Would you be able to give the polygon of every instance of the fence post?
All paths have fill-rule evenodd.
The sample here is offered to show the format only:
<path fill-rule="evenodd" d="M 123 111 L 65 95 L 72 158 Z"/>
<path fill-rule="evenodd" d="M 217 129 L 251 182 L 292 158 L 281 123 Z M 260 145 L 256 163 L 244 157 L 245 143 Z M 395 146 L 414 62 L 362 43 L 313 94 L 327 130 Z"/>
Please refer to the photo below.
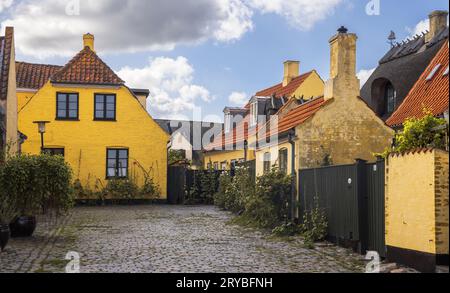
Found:
<path fill-rule="evenodd" d="M 368 194 L 366 167 L 367 161 L 362 159 L 356 159 L 357 176 L 358 212 L 358 221 L 360 241 L 360 250 L 361 254 L 365 254 L 368 249 L 369 244 L 368 217 Z"/>

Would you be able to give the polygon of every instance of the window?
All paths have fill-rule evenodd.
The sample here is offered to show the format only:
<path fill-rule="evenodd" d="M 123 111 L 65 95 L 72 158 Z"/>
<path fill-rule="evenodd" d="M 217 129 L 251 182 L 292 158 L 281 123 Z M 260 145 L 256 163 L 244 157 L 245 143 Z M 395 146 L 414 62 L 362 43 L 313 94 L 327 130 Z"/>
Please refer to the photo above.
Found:
<path fill-rule="evenodd" d="M 227 169 L 227 161 L 225 161 L 221 163 L 221 170 L 224 171 Z"/>
<path fill-rule="evenodd" d="M 43 151 L 43 153 L 53 156 L 60 156 L 64 157 L 65 155 L 65 149 L 63 148 L 44 148 Z"/>
<path fill-rule="evenodd" d="M 79 97 L 78 93 L 57 93 L 57 120 L 78 120 L 79 114 Z"/>
<path fill-rule="evenodd" d="M 279 165 L 280 171 L 286 174 L 288 173 L 288 150 L 286 149 L 281 149 L 279 152 Z"/>
<path fill-rule="evenodd" d="M 428 81 L 432 80 L 435 75 L 440 68 L 441 66 L 441 64 L 439 64 L 435 66 L 426 79 Z"/>
<path fill-rule="evenodd" d="M 128 171 L 129 149 L 107 149 L 107 178 L 111 179 L 112 178 L 128 178 Z"/>
<path fill-rule="evenodd" d="M 231 169 L 235 169 L 237 164 L 238 164 L 238 161 L 234 159 L 232 160 L 231 161 Z"/>
<path fill-rule="evenodd" d="M 250 111 L 250 125 L 251 127 L 256 126 L 256 125 L 258 121 L 258 104 L 259 103 L 255 102 L 251 104 Z"/>
<path fill-rule="evenodd" d="M 395 111 L 396 105 L 396 101 L 397 95 L 396 91 L 391 83 L 388 83 L 385 88 L 385 98 L 386 106 L 385 113 L 387 114 L 391 114 Z"/>
<path fill-rule="evenodd" d="M 270 172 L 271 170 L 271 155 L 269 152 L 264 154 L 264 174 L 266 174 Z"/>
<path fill-rule="evenodd" d="M 211 162 L 210 164 L 209 162 L 207 165 L 207 170 L 211 170 L 212 166 Z"/>
<path fill-rule="evenodd" d="M 96 94 L 95 97 L 95 120 L 114 121 L 116 120 L 116 95 L 111 94 L 107 95 L 103 94 Z"/>
<path fill-rule="evenodd" d="M 219 170 L 219 164 L 220 163 L 216 162 L 214 164 L 214 170 L 217 171 Z"/>

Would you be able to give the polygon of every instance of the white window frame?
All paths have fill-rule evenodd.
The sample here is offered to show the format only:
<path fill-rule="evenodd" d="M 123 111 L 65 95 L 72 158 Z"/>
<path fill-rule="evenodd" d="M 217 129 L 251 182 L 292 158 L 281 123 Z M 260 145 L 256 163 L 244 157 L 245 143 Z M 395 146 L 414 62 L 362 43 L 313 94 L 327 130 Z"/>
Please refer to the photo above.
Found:
<path fill-rule="evenodd" d="M 258 102 L 256 101 L 252 103 L 250 109 L 250 126 L 252 127 L 257 125 L 258 119 L 258 110 L 257 112 L 258 106 Z"/>

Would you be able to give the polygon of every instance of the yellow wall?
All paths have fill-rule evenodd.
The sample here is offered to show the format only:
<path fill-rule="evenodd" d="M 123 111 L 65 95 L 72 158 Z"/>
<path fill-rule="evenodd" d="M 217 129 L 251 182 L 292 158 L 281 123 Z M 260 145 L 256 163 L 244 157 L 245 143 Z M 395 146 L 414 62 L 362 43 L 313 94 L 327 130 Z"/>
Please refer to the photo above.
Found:
<path fill-rule="evenodd" d="M 303 96 L 304 96 L 305 99 L 309 99 L 312 97 L 316 97 L 323 96 L 324 92 L 324 82 L 315 70 L 312 73 L 301 85 L 294 93 L 293 96 L 299 98 Z"/>
<path fill-rule="evenodd" d="M 288 170 L 288 174 L 291 174 L 292 170 L 292 145 L 288 142 L 282 142 L 277 145 L 273 145 L 263 148 L 258 149 L 256 153 L 256 176 L 260 176 L 264 174 L 264 155 L 267 153 L 271 153 L 271 166 L 279 166 L 279 161 L 278 157 L 279 155 L 279 151 L 283 149 L 287 149 L 288 153 L 288 160 L 287 164 Z M 298 165 L 297 160 L 296 161 L 296 165 Z"/>
<path fill-rule="evenodd" d="M 389 157 L 386 168 L 386 244 L 389 246 L 433 254 L 448 254 L 448 176 L 446 186 L 436 179 L 436 153 L 441 151 L 429 151 L 403 155 L 394 155 Z M 442 199 L 442 213 L 436 208 L 436 193 L 437 187 L 440 191 L 440 195 L 446 197 Z M 447 230 L 446 235 L 442 234 L 438 235 L 441 239 L 438 245 L 437 240 L 437 225 Z M 448 162 L 448 153 L 445 153 L 446 161 Z M 446 237 L 444 241 L 441 236 Z M 447 165 L 447 176 L 448 174 L 448 164 Z"/>
<path fill-rule="evenodd" d="M 45 136 L 45 147 L 64 147 L 66 161 L 72 166 L 75 179 L 80 179 L 83 185 L 89 185 L 93 187 L 97 180 L 106 185 L 106 150 L 111 147 L 116 148 L 121 147 L 129 149 L 130 174 L 134 174 L 140 185 L 144 179 L 143 173 L 138 166 L 141 165 L 146 171 L 150 170 L 155 182 L 159 184 L 162 197 L 166 199 L 167 181 L 167 144 L 170 138 L 153 120 L 140 103 L 130 92 L 126 87 L 107 88 L 83 87 L 71 87 L 53 86 L 49 81 L 44 87 L 40 89 L 26 105 L 19 112 L 19 128 L 28 138 L 22 148 L 24 153 L 36 154 L 40 153 L 40 136 L 33 121 L 40 120 L 52 122 L 47 125 L 47 132 Z M 56 121 L 56 92 L 74 92 L 79 93 L 79 121 Z M 117 95 L 117 122 L 104 122 L 94 121 L 94 93 L 109 93 Z"/>
<path fill-rule="evenodd" d="M 28 102 L 36 93 L 37 92 L 28 91 L 24 91 L 20 89 L 17 91 L 18 109 L 19 113 L 20 111 Z"/>
<path fill-rule="evenodd" d="M 449 255 L 449 154 L 446 152 L 436 150 L 435 153 L 435 192 L 436 224 L 436 253 L 441 255 L 445 254 Z"/>
<path fill-rule="evenodd" d="M 230 165 L 232 160 L 234 160 L 238 161 L 245 158 L 245 151 L 243 150 L 237 150 L 235 151 L 211 152 L 206 153 L 204 158 L 205 166 L 203 167 L 207 168 L 207 167 L 210 162 L 213 164 L 217 162 L 219 165 L 219 169 L 222 162 L 227 162 L 227 170 L 229 170 L 231 165 Z M 255 154 L 253 150 L 248 150 L 247 159 L 248 160 L 250 161 L 255 159 Z"/>

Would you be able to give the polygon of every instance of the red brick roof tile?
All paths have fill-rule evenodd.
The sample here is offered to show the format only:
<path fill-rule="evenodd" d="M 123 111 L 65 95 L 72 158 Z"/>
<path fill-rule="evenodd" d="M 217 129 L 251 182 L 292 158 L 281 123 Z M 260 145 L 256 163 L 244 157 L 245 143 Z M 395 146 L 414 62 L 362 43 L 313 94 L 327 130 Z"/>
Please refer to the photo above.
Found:
<path fill-rule="evenodd" d="M 16 62 L 17 88 L 30 89 L 40 89 L 45 83 L 49 81 L 52 76 L 57 72 L 62 69 L 62 66 L 50 65 L 35 64 L 22 62 Z"/>
<path fill-rule="evenodd" d="M 446 42 L 416 83 L 408 95 L 395 113 L 386 121 L 389 126 L 398 126 L 404 123 L 405 120 L 409 118 L 420 118 L 424 116 L 423 111 L 425 107 L 437 116 L 443 114 L 449 107 L 449 78 L 448 74 L 444 75 L 444 71 L 448 70 L 449 62 L 449 51 L 448 42 Z M 427 80 L 427 78 L 433 70 L 439 63 L 441 65 L 431 80 Z"/>
<path fill-rule="evenodd" d="M 301 75 L 293 79 L 287 86 L 283 87 L 283 84 L 281 83 L 256 93 L 256 96 L 266 97 L 270 96 L 283 97 L 292 97 L 292 96 L 298 88 L 312 73 L 312 71 L 309 72 Z"/>
<path fill-rule="evenodd" d="M 52 76 L 51 81 L 55 83 L 68 83 L 85 84 L 108 85 L 123 85 L 124 81 L 117 76 L 112 69 L 101 60 L 95 52 L 88 47 L 86 47 L 80 52 L 68 63 L 62 69 Z"/>

